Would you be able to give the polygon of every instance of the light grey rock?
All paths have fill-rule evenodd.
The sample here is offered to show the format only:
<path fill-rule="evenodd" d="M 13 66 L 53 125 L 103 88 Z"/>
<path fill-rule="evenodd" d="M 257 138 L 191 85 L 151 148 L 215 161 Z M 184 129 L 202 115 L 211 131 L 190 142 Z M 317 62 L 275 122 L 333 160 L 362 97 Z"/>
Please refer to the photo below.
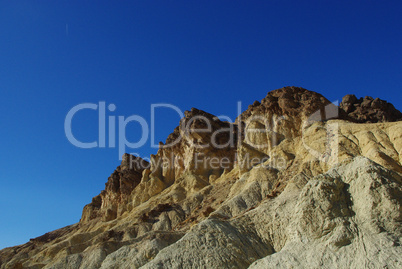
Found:
<path fill-rule="evenodd" d="M 141 268 L 248 268 L 321 268 L 400 268 L 402 260 L 402 249 L 400 245 L 401 231 L 401 201 L 402 197 L 401 176 L 363 157 L 358 157 L 347 161 L 331 170 L 308 181 L 301 175 L 294 178 L 288 185 L 284 192 L 276 198 L 263 201 L 259 207 L 228 221 L 212 218 L 199 223 L 179 241 L 161 250 L 152 261 L 146 264 Z"/>
<path fill-rule="evenodd" d="M 329 171 L 325 175 L 319 176 L 308 182 L 301 192 L 293 214 L 295 217 L 288 227 L 289 237 L 283 248 L 276 253 L 268 256 L 253 263 L 250 268 L 402 268 L 401 227 L 401 201 L 402 197 L 401 176 L 363 157 L 358 157 L 351 161 L 341 165 Z"/>

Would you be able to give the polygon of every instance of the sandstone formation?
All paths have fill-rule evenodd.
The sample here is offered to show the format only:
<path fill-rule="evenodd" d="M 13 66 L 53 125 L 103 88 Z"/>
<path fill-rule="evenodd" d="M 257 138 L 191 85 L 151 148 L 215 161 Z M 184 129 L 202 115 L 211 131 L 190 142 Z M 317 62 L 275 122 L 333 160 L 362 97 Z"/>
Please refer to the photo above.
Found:
<path fill-rule="evenodd" d="M 277 268 L 402 268 L 402 124 L 400 112 L 387 102 L 377 99 L 346 96 L 338 108 L 321 95 L 298 87 L 287 87 L 270 92 L 261 102 L 257 101 L 238 117 L 235 123 L 224 122 L 210 114 L 196 109 L 187 112 L 179 125 L 161 146 L 149 164 L 138 157 L 124 155 L 122 163 L 109 178 L 104 191 L 85 207 L 79 223 L 48 233 L 23 245 L 0 250 L 0 268 Z M 212 160 L 226 160 L 215 166 Z"/>

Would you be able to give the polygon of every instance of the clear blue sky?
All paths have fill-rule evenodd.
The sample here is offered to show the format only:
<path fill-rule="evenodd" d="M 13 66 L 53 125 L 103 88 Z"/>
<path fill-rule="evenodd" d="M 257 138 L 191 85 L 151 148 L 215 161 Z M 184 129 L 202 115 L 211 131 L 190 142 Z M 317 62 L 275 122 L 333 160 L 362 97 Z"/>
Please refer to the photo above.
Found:
<path fill-rule="evenodd" d="M 1 101 L 0 210 L 0 248 L 20 244 L 47 232 L 79 221 L 83 206 L 102 190 L 108 177 L 119 163 L 118 148 L 78 149 L 65 138 L 64 120 L 68 111 L 77 104 L 103 102 L 116 104 L 116 110 L 106 115 L 127 117 L 135 114 L 149 119 L 151 103 L 170 103 L 184 110 L 196 107 L 214 114 L 224 114 L 236 117 L 236 101 L 243 101 L 244 109 L 255 100 L 261 100 L 268 91 L 288 85 L 301 86 L 321 93 L 333 101 L 351 92 L 359 96 L 369 95 L 392 101 L 397 108 L 402 109 L 401 96 L 402 1 L 321 1 L 236 1 L 2 1 L 0 5 L 0 83 Z M 74 135 L 82 141 L 94 141 L 97 137 L 97 116 L 95 111 L 86 110 L 77 115 L 73 122 Z M 164 140 L 179 122 L 177 113 L 166 109 L 157 115 L 157 141 Z M 132 123 L 127 129 L 129 139 L 133 141 L 138 137 L 139 124 Z M 146 157 L 156 151 L 147 144 L 136 152 Z"/>

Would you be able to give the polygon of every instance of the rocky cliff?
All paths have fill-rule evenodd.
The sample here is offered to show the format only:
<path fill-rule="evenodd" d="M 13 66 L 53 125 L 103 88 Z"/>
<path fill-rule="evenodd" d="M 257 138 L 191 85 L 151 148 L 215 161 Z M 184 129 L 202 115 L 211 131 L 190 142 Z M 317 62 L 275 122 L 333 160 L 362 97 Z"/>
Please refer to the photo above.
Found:
<path fill-rule="evenodd" d="M 0 268 L 275 268 L 402 268 L 402 237 L 402 114 L 386 101 L 369 97 L 358 99 L 353 95 L 345 96 L 339 106 L 332 104 L 320 94 L 296 87 L 286 87 L 270 92 L 263 100 L 255 102 L 237 118 L 235 123 L 224 122 L 209 113 L 196 109 L 187 112 L 179 125 L 161 146 L 149 163 L 140 158 L 125 154 L 122 163 L 110 176 L 103 191 L 84 208 L 80 222 L 38 237 L 25 244 L 0 250 Z"/>

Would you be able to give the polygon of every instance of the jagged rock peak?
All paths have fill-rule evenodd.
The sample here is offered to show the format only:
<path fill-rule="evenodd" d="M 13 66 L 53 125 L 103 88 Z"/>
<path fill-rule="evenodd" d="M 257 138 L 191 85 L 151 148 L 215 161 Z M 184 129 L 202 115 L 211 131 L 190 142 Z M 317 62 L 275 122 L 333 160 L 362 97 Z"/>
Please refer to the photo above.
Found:
<path fill-rule="evenodd" d="M 209 119 L 219 119 L 214 115 L 199 109 L 193 107 L 189 112 L 188 110 L 184 112 L 185 116 L 185 119 L 190 119 L 196 116 L 201 116 L 205 117 Z"/>
<path fill-rule="evenodd" d="M 127 210 L 127 204 L 130 198 L 131 191 L 140 183 L 142 177 L 142 173 L 150 164 L 141 158 L 125 153 L 122 158 L 122 162 L 111 175 L 105 185 L 105 189 L 97 196 L 92 199 L 92 202 L 84 207 L 82 215 L 81 222 L 87 222 L 91 220 L 99 218 L 105 221 L 108 221 L 116 218 Z"/>
<path fill-rule="evenodd" d="M 349 120 L 361 123 L 391 122 L 398 121 L 402 120 L 402 113 L 393 106 L 392 104 L 378 98 L 374 98 L 369 96 L 363 98 L 362 96 L 359 100 L 354 94 L 350 94 L 343 97 L 342 101 L 339 106 L 341 110 L 345 112 Z"/>
<path fill-rule="evenodd" d="M 180 120 L 180 124 L 174 130 L 167 138 L 165 144 L 160 141 L 160 147 L 162 148 L 166 145 L 171 148 L 172 143 L 180 138 L 184 136 L 188 136 L 190 131 L 193 131 L 199 129 L 203 129 L 208 128 L 208 122 L 212 128 L 211 132 L 214 130 L 228 127 L 232 124 L 225 121 L 221 121 L 218 117 L 214 115 L 199 109 L 193 107 L 188 112 L 188 110 L 184 112 L 184 117 Z"/>

